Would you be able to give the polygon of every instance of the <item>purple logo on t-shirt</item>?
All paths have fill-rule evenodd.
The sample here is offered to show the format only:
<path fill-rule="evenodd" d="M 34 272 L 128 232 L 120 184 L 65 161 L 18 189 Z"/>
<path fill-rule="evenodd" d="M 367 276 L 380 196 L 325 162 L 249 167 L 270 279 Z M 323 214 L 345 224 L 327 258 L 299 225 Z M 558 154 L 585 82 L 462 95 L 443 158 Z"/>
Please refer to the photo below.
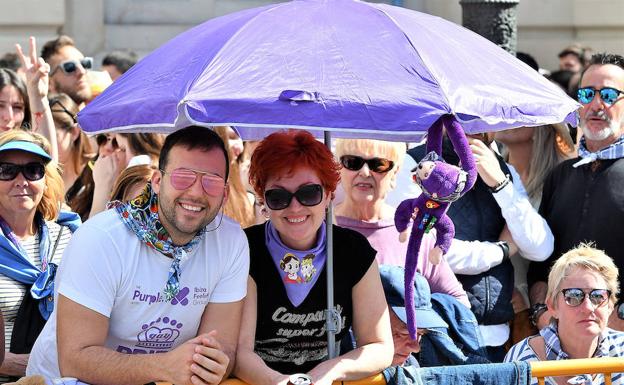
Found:
<path fill-rule="evenodd" d="M 183 324 L 175 319 L 167 317 L 160 317 L 153 321 L 142 325 L 141 330 L 136 336 L 137 341 L 134 347 L 128 347 L 120 345 L 116 349 L 118 352 L 132 354 L 142 354 L 161 353 L 171 350 L 180 334 Z"/>
<path fill-rule="evenodd" d="M 163 294 L 159 292 L 154 294 L 145 293 L 141 291 L 139 286 L 133 291 L 132 302 L 144 302 L 150 305 L 157 303 L 161 303 L 165 302 L 165 298 Z M 171 305 L 177 305 L 186 306 L 190 303 L 187 297 L 189 295 L 190 291 L 189 287 L 183 287 L 171 301 Z"/>
<path fill-rule="evenodd" d="M 135 346 L 154 349 L 171 349 L 175 341 L 178 337 L 180 333 L 179 329 L 184 325 L 174 319 L 169 319 L 169 317 L 163 317 L 162 320 L 159 318 L 149 324 L 142 325 L 142 331 L 137 336 L 138 343 Z"/>
<path fill-rule="evenodd" d="M 189 302 L 187 298 L 186 298 L 188 295 L 190 291 L 188 287 L 184 287 L 177 293 L 171 301 L 172 305 L 177 305 L 179 302 L 182 306 L 186 306 Z"/>

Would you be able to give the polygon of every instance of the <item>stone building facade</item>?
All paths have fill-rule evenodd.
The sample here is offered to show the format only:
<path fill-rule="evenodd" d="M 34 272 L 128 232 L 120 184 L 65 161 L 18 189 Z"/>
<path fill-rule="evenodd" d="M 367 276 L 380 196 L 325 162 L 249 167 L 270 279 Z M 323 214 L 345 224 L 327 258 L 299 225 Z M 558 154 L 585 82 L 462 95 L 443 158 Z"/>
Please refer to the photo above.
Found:
<path fill-rule="evenodd" d="M 78 46 L 85 54 L 95 56 L 98 64 L 106 52 L 117 49 L 130 49 L 144 55 L 178 34 L 206 20 L 239 10 L 276 2 L 265 0 L 0 0 L 0 54 L 13 50 L 16 42 L 26 45 L 28 36 L 33 35 L 41 43 L 61 33 L 70 34 L 76 41 Z M 606 51 L 624 54 L 624 0 L 521 0 L 518 9 L 518 38 L 517 49 L 534 55 L 544 69 L 557 69 L 557 53 L 564 47 L 576 42 L 592 47 L 596 51 Z M 460 24 L 462 11 L 458 0 L 390 0 L 386 3 L 401 3 L 404 7 L 439 16 Z"/>

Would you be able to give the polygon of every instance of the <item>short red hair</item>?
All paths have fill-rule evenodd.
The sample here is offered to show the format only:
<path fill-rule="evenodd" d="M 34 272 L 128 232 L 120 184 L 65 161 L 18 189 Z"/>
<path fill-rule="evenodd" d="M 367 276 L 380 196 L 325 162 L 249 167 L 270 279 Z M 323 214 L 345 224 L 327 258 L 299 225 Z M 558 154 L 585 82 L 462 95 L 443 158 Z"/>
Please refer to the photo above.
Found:
<path fill-rule="evenodd" d="M 296 169 L 302 167 L 307 167 L 315 171 L 321 181 L 323 187 L 326 192 L 334 192 L 340 179 L 339 170 L 341 166 L 336 162 L 332 153 L 324 144 L 316 140 L 313 135 L 306 131 L 292 129 L 274 133 L 263 139 L 253 153 L 249 171 L 249 180 L 258 196 L 263 198 L 267 180 L 272 177 L 293 174 Z"/>

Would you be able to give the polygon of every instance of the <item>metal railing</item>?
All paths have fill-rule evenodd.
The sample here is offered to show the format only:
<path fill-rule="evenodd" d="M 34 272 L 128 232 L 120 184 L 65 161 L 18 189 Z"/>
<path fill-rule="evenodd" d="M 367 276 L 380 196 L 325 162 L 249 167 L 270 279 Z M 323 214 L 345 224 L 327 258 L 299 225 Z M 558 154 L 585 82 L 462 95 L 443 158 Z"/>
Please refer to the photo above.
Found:
<path fill-rule="evenodd" d="M 530 362 L 531 372 L 532 377 L 538 377 L 538 385 L 545 385 L 545 377 L 567 376 L 571 376 L 583 374 L 604 374 L 605 380 L 605 385 L 612 385 L 611 375 L 615 373 L 620 373 L 624 372 L 624 358 L 607 357 L 607 358 L 576 359 L 552 361 L 536 361 Z M 373 376 L 354 381 L 335 381 L 332 385 L 385 385 L 386 383 L 383 375 L 380 373 Z M 221 383 L 223 385 L 248 385 L 242 381 L 237 379 L 228 379 Z"/>
<path fill-rule="evenodd" d="M 605 358 L 577 359 L 550 361 L 539 361 L 531 362 L 531 372 L 533 377 L 537 377 L 539 385 L 545 385 L 545 377 L 560 376 L 572 376 L 582 374 L 596 374 L 600 373 L 604 374 L 605 380 L 605 385 L 612 385 L 611 374 L 624 372 L 624 358 L 606 357 Z"/>
<path fill-rule="evenodd" d="M 384 376 L 380 373 L 375 375 L 358 380 L 350 381 L 334 381 L 332 385 L 387 385 Z M 231 378 L 221 382 L 221 385 L 247 385 L 247 383 L 235 378 Z"/>

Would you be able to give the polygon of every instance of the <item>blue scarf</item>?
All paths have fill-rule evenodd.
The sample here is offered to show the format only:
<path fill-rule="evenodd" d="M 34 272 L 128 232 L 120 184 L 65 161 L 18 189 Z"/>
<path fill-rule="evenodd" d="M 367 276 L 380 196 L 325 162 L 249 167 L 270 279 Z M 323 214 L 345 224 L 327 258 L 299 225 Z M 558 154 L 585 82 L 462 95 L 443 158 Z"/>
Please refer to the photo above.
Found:
<path fill-rule="evenodd" d="M 180 291 L 179 284 L 179 280 L 181 276 L 181 263 L 199 242 L 206 229 L 200 230 L 194 238 L 187 244 L 180 246 L 174 245 L 167 231 L 159 220 L 158 207 L 158 196 L 152 189 L 149 182 L 139 196 L 124 204 L 116 204 L 115 209 L 123 222 L 137 237 L 149 247 L 173 259 L 172 263 L 170 267 L 167 282 L 163 293 L 166 301 L 171 301 Z"/>
<path fill-rule="evenodd" d="M 48 228 L 40 213 L 36 213 L 35 220 L 38 228 L 39 242 L 39 253 L 42 263 L 42 267 L 40 271 L 29 259 L 19 240 L 12 231 L 4 219 L 0 217 L 0 273 L 10 278 L 27 285 L 32 285 L 30 292 L 31 296 L 38 301 L 39 312 L 46 321 L 52 312 L 54 305 L 54 279 L 58 265 L 51 262 L 54 256 L 51 250 L 51 245 Z M 79 215 L 72 212 L 61 212 L 57 221 L 59 225 L 68 227 L 73 232 L 81 223 Z"/>
<path fill-rule="evenodd" d="M 326 249 L 326 227 L 323 221 L 317 235 L 317 243 L 312 249 L 304 251 L 294 250 L 283 244 L 277 231 L 269 220 L 265 226 L 265 243 L 275 265 L 279 273 L 289 299 L 292 304 L 296 307 L 300 305 L 305 299 L 314 286 L 324 267 L 327 258 Z"/>
<path fill-rule="evenodd" d="M 569 355 L 564 351 L 562 350 L 560 340 L 558 334 L 558 327 L 556 321 L 550 323 L 547 327 L 542 328 L 539 333 L 544 338 L 546 360 L 551 361 L 569 359 Z M 592 358 L 605 357 L 609 357 L 609 349 L 606 329 L 599 337 L 596 351 L 593 354 Z M 592 383 L 592 376 L 588 374 L 582 374 L 568 380 L 568 383 L 573 384 L 582 385 L 580 384 L 591 385 Z"/>
<path fill-rule="evenodd" d="M 578 154 L 582 159 L 572 165 L 575 168 L 582 165 L 587 164 L 599 159 L 618 159 L 624 157 L 624 136 L 621 136 L 618 140 L 605 148 L 600 150 L 596 152 L 590 152 L 586 147 L 585 137 L 581 138 L 579 143 Z"/>

